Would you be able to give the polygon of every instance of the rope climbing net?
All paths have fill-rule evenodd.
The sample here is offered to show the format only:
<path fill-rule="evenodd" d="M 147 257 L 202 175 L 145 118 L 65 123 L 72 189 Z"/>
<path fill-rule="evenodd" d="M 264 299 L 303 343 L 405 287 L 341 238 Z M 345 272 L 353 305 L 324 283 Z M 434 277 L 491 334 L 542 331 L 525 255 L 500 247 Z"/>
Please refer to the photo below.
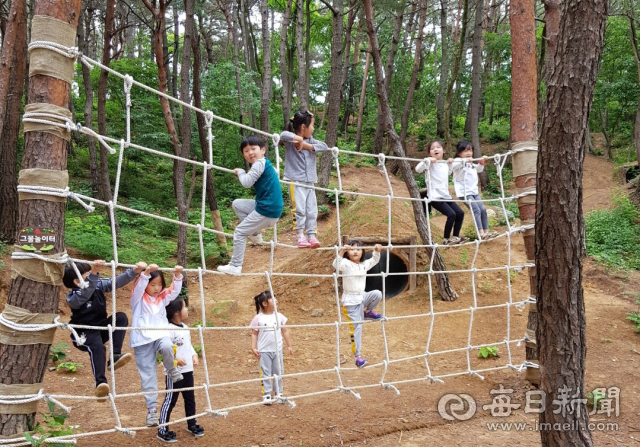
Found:
<path fill-rule="evenodd" d="M 342 233 L 340 194 L 372 198 L 387 204 L 387 235 L 383 250 L 389 254 L 392 250 L 423 249 L 429 256 L 428 269 L 408 273 L 425 276 L 428 287 L 428 310 L 422 314 L 396 315 L 387 313 L 387 282 L 396 275 L 407 275 L 407 272 L 393 272 L 390 268 L 390 256 L 386 256 L 386 266 L 381 266 L 381 272 L 369 275 L 380 277 L 382 282 L 382 320 L 362 322 L 379 326 L 382 338 L 380 361 L 369 365 L 366 369 L 380 372 L 377 376 L 355 374 L 356 367 L 343 366 L 340 340 L 350 323 L 340 313 L 339 274 L 299 273 L 280 271 L 275 264 L 276 250 L 291 250 L 297 246 L 279 241 L 277 225 L 273 229 L 273 239 L 266 244 L 271 252 L 267 271 L 242 273 L 242 276 L 262 276 L 275 297 L 272 279 L 280 277 L 297 282 L 304 278 L 332 281 L 337 311 L 334 322 L 293 324 L 287 327 L 323 330 L 332 334 L 323 340 L 334 349 L 335 361 L 326 358 L 328 367 L 283 373 L 284 378 L 306 377 L 307 389 L 301 393 L 286 396 L 283 400 L 293 407 L 298 399 L 338 392 L 345 392 L 359 399 L 359 390 L 378 387 L 400 394 L 399 385 L 412 382 L 440 382 L 449 377 L 468 375 L 482 379 L 486 372 L 504 369 L 522 370 L 536 365 L 523 360 L 523 355 L 513 349 L 528 338 L 513 332 L 512 318 L 514 310 L 522 310 L 526 304 L 536 302 L 531 296 L 515 299 L 510 279 L 512 274 L 534 265 L 529 263 L 512 263 L 511 250 L 512 238 L 519 233 L 532 229 L 533 225 L 513 225 L 507 217 L 507 204 L 534 191 L 507 196 L 502 173 L 507 159 L 517 151 L 536 150 L 532 147 L 514 150 L 490 157 L 496 167 L 500 184 L 500 197 L 481 201 L 492 202 L 505 217 L 506 230 L 490 241 L 479 239 L 463 244 L 465 250 L 472 252 L 470 267 L 457 270 L 435 271 L 434 262 L 436 250 L 451 249 L 431 239 L 431 220 L 427 214 L 429 239 L 426 244 L 393 245 L 392 204 L 396 202 L 429 201 L 400 195 L 395 191 L 387 169 L 387 160 L 419 162 L 424 160 L 346 151 L 330 148 L 337 177 L 337 188 L 313 188 L 334 194 L 338 237 L 335 245 L 318 249 L 339 254 Z M 49 113 L 27 112 L 22 119 L 26 123 L 38 123 L 84 134 L 95 139 L 113 155 L 118 156 L 113 198 L 108 202 L 64 188 L 37 186 L 18 186 L 19 191 L 67 198 L 76 201 L 90 213 L 98 206 L 105 208 L 114 223 L 116 211 L 128 212 L 180 226 L 196 232 L 199 240 L 200 266 L 185 270 L 193 279 L 197 277 L 200 311 L 204 323 L 209 310 L 204 288 L 205 275 L 222 275 L 207 265 L 203 235 L 209 233 L 233 238 L 233 234 L 216 231 L 206 225 L 206 181 L 211 169 L 228 173 L 234 171 L 213 164 L 213 145 L 212 124 L 214 120 L 241 127 L 271 139 L 275 150 L 276 169 L 280 177 L 281 158 L 278 149 L 279 137 L 226 119 L 160 92 L 81 54 L 77 49 L 41 41 L 31 43 L 28 49 L 44 48 L 76 60 L 92 69 L 97 67 L 122 80 L 125 97 L 125 138 L 119 139 L 100 134 L 68 118 Z M 202 193 L 199 223 L 193 224 L 124 206 L 119 193 L 125 152 L 132 149 L 200 166 L 202 170 Z M 133 143 L 131 137 L 132 124 L 131 120 L 132 92 L 134 88 L 159 96 L 204 116 L 208 146 L 208 160 L 199 162 Z M 246 333 L 248 326 L 208 327 L 204 325 L 187 329 L 196 335 L 202 349 L 203 372 L 195 374 L 202 382 L 192 388 L 207 407 L 193 417 L 226 416 L 228 412 L 263 404 L 256 399 L 248 398 L 238 391 L 247 386 L 255 387 L 261 380 L 271 380 L 277 392 L 278 377 L 221 380 L 213 373 L 217 358 L 207 348 L 205 338 L 225 333 Z M 374 157 L 389 190 L 385 195 L 344 189 L 342 183 L 340 154 Z M 80 438 L 118 432 L 131 435 L 149 427 L 125 425 L 118 402 L 145 394 L 165 394 L 165 389 L 150 393 L 126 392 L 129 384 L 120 383 L 111 365 L 109 401 L 114 419 L 108 426 L 60 437 L 45 439 L 49 443 L 74 443 Z M 470 306 L 442 309 L 432 293 L 435 274 L 467 274 L 471 279 Z M 110 343 L 116 330 L 141 330 L 135 327 L 115 328 L 115 317 L 119 296 L 114 286 L 111 303 L 113 322 L 107 328 L 69 324 L 56 319 L 52 324 L 18 324 L 0 315 L 0 322 L 15 331 L 39 331 L 51 328 L 69 329 L 78 343 L 82 343 L 82 331 L 88 329 L 108 330 Z M 425 341 L 420 353 L 409 356 L 394 355 L 393 341 L 402 340 L 405 334 L 395 330 L 393 324 L 402 320 L 428 321 L 419 330 Z M 437 337 L 435 326 L 449 315 L 468 315 L 467 339 L 458 346 L 435 346 Z M 72 411 L 69 401 L 96 401 L 96 396 L 46 392 L 41 388 L 36 394 L 0 396 L 0 405 L 20 404 L 45 399 L 52 401 L 66 411 Z M 507 301 L 485 304 L 478 293 L 478 275 L 490 272 L 506 275 Z M 474 316 L 488 309 L 503 312 L 503 318 L 492 322 L 493 326 L 503 325 L 502 337 L 477 343 L 474 334 Z M 506 244 L 506 264 L 478 268 L 480 248 L 497 240 Z M 489 367 L 478 363 L 472 354 L 482 347 L 503 346 L 505 354 Z M 135 267 L 119 261 L 116 228 L 111 224 L 113 258 L 108 264 L 115 285 L 116 269 Z M 12 259 L 38 259 L 44 262 L 72 263 L 82 261 L 65 255 L 56 260 L 30 252 L 13 252 Z M 392 368 L 410 362 L 420 362 L 423 369 L 413 369 L 410 377 L 393 378 Z M 457 355 L 462 359 L 457 370 L 444 370 L 438 359 L 447 355 Z M 27 445 L 31 443 L 12 440 L 0 440 L 0 445 Z M 308 376 L 333 375 L 333 379 L 311 381 Z M 170 424 L 180 423 L 188 418 L 171 420 Z M 109 357 L 113 366 L 113 351 L 110 347 Z M 297 183 L 281 180 L 285 185 Z"/>

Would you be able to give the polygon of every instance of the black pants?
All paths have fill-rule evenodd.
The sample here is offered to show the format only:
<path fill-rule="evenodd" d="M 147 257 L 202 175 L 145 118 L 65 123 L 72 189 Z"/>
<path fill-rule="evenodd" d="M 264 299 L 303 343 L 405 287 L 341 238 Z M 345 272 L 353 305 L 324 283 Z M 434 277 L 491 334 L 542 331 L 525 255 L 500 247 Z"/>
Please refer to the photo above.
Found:
<path fill-rule="evenodd" d="M 177 402 L 180 393 L 182 394 L 185 407 L 185 416 L 189 417 L 196 414 L 195 399 L 195 395 L 193 389 L 186 391 L 170 391 L 166 393 L 165 398 L 160 411 L 159 420 L 160 424 L 164 424 L 170 421 L 171 413 Z M 183 373 L 183 381 L 174 382 L 166 375 L 166 389 L 169 390 L 184 388 L 190 388 L 194 386 L 193 371 Z M 197 424 L 196 418 L 187 420 L 187 425 L 190 429 Z M 158 429 L 159 433 L 166 433 L 168 430 L 167 425 Z"/>
<path fill-rule="evenodd" d="M 449 240 L 452 228 L 453 228 L 453 236 L 458 238 L 464 219 L 464 211 L 454 202 L 432 202 L 431 204 L 433 208 L 440 212 L 447 217 L 444 232 L 444 238 Z"/>
<path fill-rule="evenodd" d="M 78 346 L 72 334 L 71 337 L 73 341 L 73 345 L 78 349 L 89 353 L 93 374 L 95 378 L 95 387 L 102 383 L 107 383 L 105 373 L 107 354 L 104 344 L 109 340 L 109 330 L 78 330 L 80 335 L 85 334 L 86 340 L 83 345 Z M 121 354 L 122 346 L 126 335 L 126 331 L 117 331 L 113 330 L 113 349 L 114 355 Z M 122 312 L 116 312 L 116 327 L 124 327 L 128 326 L 128 318 L 126 314 Z M 106 328 L 112 321 L 112 317 L 110 316 L 99 324 L 93 324 L 96 326 L 102 326 Z"/>

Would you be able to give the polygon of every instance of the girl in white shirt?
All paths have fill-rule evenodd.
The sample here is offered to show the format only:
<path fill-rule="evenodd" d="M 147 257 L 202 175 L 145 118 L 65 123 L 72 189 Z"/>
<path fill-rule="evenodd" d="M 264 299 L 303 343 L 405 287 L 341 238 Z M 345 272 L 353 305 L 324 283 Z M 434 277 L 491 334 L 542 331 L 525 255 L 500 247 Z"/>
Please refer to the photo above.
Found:
<path fill-rule="evenodd" d="M 283 338 L 286 343 L 289 355 L 293 354 L 292 341 L 288 329 L 284 326 L 288 319 L 274 309 L 277 304 L 276 298 L 272 296 L 268 289 L 254 297 L 257 314 L 250 323 L 251 330 L 251 351 L 260 360 L 260 371 L 261 377 L 270 377 L 278 374 L 278 387 L 274 390 L 273 382 L 268 379 L 262 381 L 263 399 L 263 404 L 271 405 L 274 399 L 282 404 L 286 401 L 283 395 L 283 385 L 281 376 L 283 372 Z M 272 391 L 275 391 L 275 395 L 272 399 Z"/>
<path fill-rule="evenodd" d="M 349 241 L 340 251 L 338 256 L 333 263 L 334 268 L 343 275 L 343 291 L 342 298 L 343 312 L 350 323 L 350 333 L 352 349 L 355 356 L 355 363 L 358 368 L 363 367 L 369 362 L 361 356 L 362 332 L 362 320 L 367 319 L 378 320 L 383 317 L 374 311 L 382 298 L 382 293 L 376 289 L 365 293 L 366 277 L 366 272 L 378 263 L 380 258 L 381 245 L 376 244 L 371 259 L 364 260 L 363 244 L 360 240 L 354 239 Z"/>
<path fill-rule="evenodd" d="M 487 239 L 491 237 L 497 236 L 498 232 L 489 232 L 488 219 L 486 209 L 479 195 L 478 182 L 478 173 L 483 171 L 485 166 L 485 160 L 481 159 L 477 164 L 473 163 L 473 147 L 471 143 L 463 140 L 459 142 L 456 148 L 457 157 L 454 161 L 452 167 L 455 193 L 458 198 L 464 201 L 473 213 L 479 234 L 481 240 Z"/>
<path fill-rule="evenodd" d="M 452 167 L 453 159 L 449 158 L 446 164 L 437 162 L 443 160 L 444 152 L 442 142 L 435 140 L 428 145 L 428 149 L 429 157 L 416 166 L 416 172 L 420 173 L 425 172 L 428 196 L 429 200 L 435 200 L 430 203 L 432 207 L 447 217 L 447 219 L 444 230 L 444 245 L 460 244 L 469 238 L 460 237 L 460 232 L 464 218 L 464 212 L 455 202 L 451 201 L 452 197 L 449 193 L 449 185 L 448 178 L 452 171 Z M 450 236 L 453 229 L 453 237 Z"/>
<path fill-rule="evenodd" d="M 156 359 L 157 354 L 161 354 L 168 376 L 173 383 L 183 380 L 183 376 L 174 364 L 173 345 L 170 340 L 165 307 L 179 295 L 182 284 L 182 266 L 177 265 L 174 270 L 173 282 L 167 289 L 164 277 L 156 264 L 151 264 L 141 273 L 132 293 L 131 304 L 133 312 L 132 327 L 163 328 L 165 330 L 132 330 L 130 337 L 131 346 L 134 350 L 138 372 L 141 378 L 142 392 L 158 391 Z M 146 419 L 147 426 L 157 426 L 159 422 L 157 410 L 157 394 L 144 395 L 148 412 Z"/>

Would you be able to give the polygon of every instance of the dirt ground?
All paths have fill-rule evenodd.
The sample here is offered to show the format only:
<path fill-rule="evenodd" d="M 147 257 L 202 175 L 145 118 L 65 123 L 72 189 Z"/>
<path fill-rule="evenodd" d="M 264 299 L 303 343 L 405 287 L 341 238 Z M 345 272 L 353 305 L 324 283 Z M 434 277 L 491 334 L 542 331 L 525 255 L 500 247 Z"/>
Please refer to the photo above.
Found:
<path fill-rule="evenodd" d="M 218 446 L 351 446 L 510 445 L 539 445 L 539 435 L 533 428 L 538 415 L 523 412 L 528 385 L 522 373 L 507 368 L 483 373 L 484 380 L 468 374 L 445 378 L 443 384 L 423 380 L 428 374 L 424 358 L 394 361 L 424 354 L 428 343 L 430 353 L 486 343 L 498 345 L 499 358 L 479 359 L 476 350 L 462 351 L 430 355 L 428 361 L 432 376 L 441 376 L 470 369 L 476 371 L 523 363 L 525 346 L 505 345 L 504 339 L 524 336 L 528 311 L 502 307 L 475 311 L 469 332 L 470 308 L 476 299 L 478 306 L 498 305 L 527 298 L 529 285 L 526 272 L 507 274 L 506 269 L 478 272 L 474 277 L 477 293 L 474 299 L 471 273 L 450 274 L 450 279 L 460 298 L 454 302 L 430 301 L 428 275 L 418 275 L 416 289 L 396 296 L 385 303 L 386 322 L 366 323 L 363 332 L 363 353 L 371 365 L 359 370 L 354 367 L 346 326 L 341 326 L 336 344 L 337 304 L 333 279 L 315 277 L 308 274 L 331 274 L 332 252 L 276 248 L 273 259 L 273 272 L 301 273 L 295 277 L 274 276 L 273 285 L 280 311 L 289 318 L 289 324 L 326 324 L 318 327 L 291 328 L 295 353 L 285 358 L 285 373 L 324 372 L 285 378 L 284 393 L 296 402 L 295 409 L 287 405 L 261 406 L 258 364 L 249 351 L 250 337 L 246 327 L 255 313 L 251 297 L 269 287 L 264 273 L 269 267 L 271 254 L 268 247 L 249 247 L 243 271 L 257 275 L 239 277 L 205 275 L 203 284 L 206 314 L 203 319 L 196 275 L 190 275 L 191 322 L 209 320 L 214 326 L 203 335 L 210 383 L 218 385 L 209 390 L 212 408 L 221 409 L 250 404 L 254 405 L 229 411 L 227 418 L 204 416 L 197 420 L 205 429 L 205 437 L 195 441 L 184 429 L 185 422 L 173 427 L 182 445 L 212 444 Z M 640 445 L 640 424 L 638 367 L 640 363 L 639 336 L 625 319 L 627 312 L 638 309 L 639 272 L 615 275 L 587 260 L 583 274 L 587 323 L 587 392 L 598 387 L 619 387 L 621 391 L 619 416 L 594 415 L 591 422 L 617 422 L 618 430 L 592 431 L 595 445 Z M 374 205 L 374 199 L 360 197 L 341 206 L 341 230 L 337 230 L 335 213 L 320 224 L 319 234 L 324 246 L 333 245 L 341 235 L 386 237 L 389 220 L 386 204 Z M 526 260 L 522 238 L 512 236 L 510 258 L 505 236 L 483 244 L 477 254 L 474 245 L 444 249 L 445 260 L 449 269 L 477 268 L 524 264 Z M 610 163 L 594 157 L 586 157 L 584 181 L 584 211 L 606 207 L 615 184 Z M 48 392 L 73 395 L 93 395 L 93 381 L 86 354 L 72 348 L 70 357 L 86 366 L 75 374 L 48 372 L 43 381 Z M 113 428 L 116 420 L 110 404 L 70 399 L 63 402 L 73 407 L 70 420 L 84 432 Z M 386 181 L 376 168 L 351 166 L 342 169 L 345 190 L 387 194 Z M 478 411 L 467 421 L 447 421 L 437 412 L 439 399 L 447 393 L 467 394 L 476 401 Z M 132 446 L 161 445 L 153 430 L 139 430 L 133 439 L 117 433 L 80 439 L 78 445 L 94 447 L 105 445 Z M 117 399 L 118 414 L 123 426 L 143 428 L 145 413 L 144 399 L 140 396 Z M 391 217 L 393 237 L 417 234 L 408 203 L 393 199 Z M 481 407 L 492 403 L 499 386 L 513 391 L 511 402 L 523 404 L 508 417 L 497 418 Z M 141 384 L 134 363 L 116 372 L 115 388 L 118 394 L 138 392 Z M 489 429 L 487 424 L 495 422 L 528 423 L 524 429 Z M 129 313 L 129 288 L 118 293 L 118 309 Z M 407 196 L 403 182 L 392 177 L 395 196 Z M 205 392 L 196 391 L 198 413 L 207 408 Z M 284 227 L 279 234 L 279 241 L 293 243 L 294 233 Z M 415 381 L 396 384 L 399 393 L 379 386 L 380 381 Z M 428 270 L 428 255 L 418 252 L 418 271 Z M 206 382 L 203 362 L 195 371 L 196 385 Z M 70 312 L 61 294 L 60 311 L 63 320 L 68 320 Z M 340 383 L 360 393 L 360 400 L 338 389 Z M 174 420 L 185 416 L 181 400 L 171 416 Z M 56 342 L 68 342 L 68 331 L 57 331 Z M 429 313 L 432 302 L 434 312 L 460 311 L 436 316 L 432 323 Z M 5 270 L 1 302 L 5 300 L 9 273 Z M 247 383 L 220 385 L 233 381 L 254 379 Z M 329 390 L 334 392 L 310 396 L 294 397 Z M 442 225 L 442 216 L 433 219 L 434 226 Z M 385 368 L 386 352 L 391 363 Z M 507 315 L 512 327 L 507 329 Z M 335 368 L 339 357 L 340 371 Z"/>

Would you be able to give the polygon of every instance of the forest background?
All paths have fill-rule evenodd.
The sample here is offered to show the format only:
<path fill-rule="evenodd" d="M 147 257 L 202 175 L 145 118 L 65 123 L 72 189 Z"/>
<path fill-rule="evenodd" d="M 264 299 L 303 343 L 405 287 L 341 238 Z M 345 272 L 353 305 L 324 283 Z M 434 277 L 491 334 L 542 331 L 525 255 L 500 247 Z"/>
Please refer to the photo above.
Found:
<path fill-rule="evenodd" d="M 345 150 L 390 154 L 381 123 L 362 5 L 359 0 L 105 1 L 85 0 L 77 32 L 81 52 L 136 80 L 217 115 L 273 134 L 283 131 L 285 121 L 298 109 L 309 109 L 316 115 L 316 138 Z M 471 139 L 480 157 L 483 144 L 499 145 L 497 152 L 509 150 L 511 86 L 511 43 L 508 0 L 379 0 L 375 2 L 377 33 L 385 66 L 385 84 L 397 132 L 405 145 L 424 150 L 430 139 L 444 139 L 449 149 L 461 138 Z M 604 49 L 589 122 L 590 134 L 600 142 L 595 148 L 588 136 L 588 150 L 616 162 L 634 177 L 640 144 L 640 80 L 637 27 L 640 7 L 634 0 L 612 0 L 609 12 Z M 2 50 L 0 101 L 0 249 L 7 252 L 17 233 L 17 174 L 23 147 L 20 118 L 27 89 L 28 37 L 31 14 L 30 2 L 15 0 L 0 2 Z M 129 148 L 125 153 L 118 201 L 128 207 L 178 220 L 199 223 L 203 168 Z M 204 117 L 133 88 L 131 142 L 200 161 L 207 157 Z M 133 263 L 142 259 L 165 265 L 175 262 L 194 268 L 200 261 L 199 235 L 173 223 L 117 211 L 116 220 L 120 263 Z M 118 140 L 125 135 L 125 97 L 121 80 L 77 63 L 72 99 L 74 119 Z M 626 197 L 618 197 L 615 208 L 586 217 L 589 254 L 617 268 L 640 269 L 638 213 Z M 110 201 L 116 173 L 116 160 L 93 140 L 73 133 L 68 158 L 71 190 Z M 65 243 L 86 257 L 113 258 L 109 214 L 101 208 L 90 214 L 70 201 L 66 215 Z M 229 205 L 236 198 L 252 195 L 228 174 L 212 171 L 207 187 L 207 226 L 232 232 L 235 216 Z M 214 120 L 213 164 L 229 168 L 244 166 L 238 144 L 247 131 Z M 544 99 L 546 38 L 545 6 L 554 1 L 536 2 L 539 103 Z M 224 239 L 210 233 L 203 233 L 207 262 L 222 263 L 229 257 Z M 319 187 L 331 186 L 331 154 L 320 156 Z M 501 194 L 493 166 L 482 180 L 485 195 Z M 329 214 L 336 197 L 319 192 L 320 214 Z M 341 163 L 375 163 L 374 159 L 340 155 Z M 624 227 L 618 235 L 603 234 L 603 228 Z M 13 26 L 22 19 L 26 26 Z M 422 175 L 415 178 L 424 187 Z M 516 203 L 509 209 L 517 215 Z"/>

